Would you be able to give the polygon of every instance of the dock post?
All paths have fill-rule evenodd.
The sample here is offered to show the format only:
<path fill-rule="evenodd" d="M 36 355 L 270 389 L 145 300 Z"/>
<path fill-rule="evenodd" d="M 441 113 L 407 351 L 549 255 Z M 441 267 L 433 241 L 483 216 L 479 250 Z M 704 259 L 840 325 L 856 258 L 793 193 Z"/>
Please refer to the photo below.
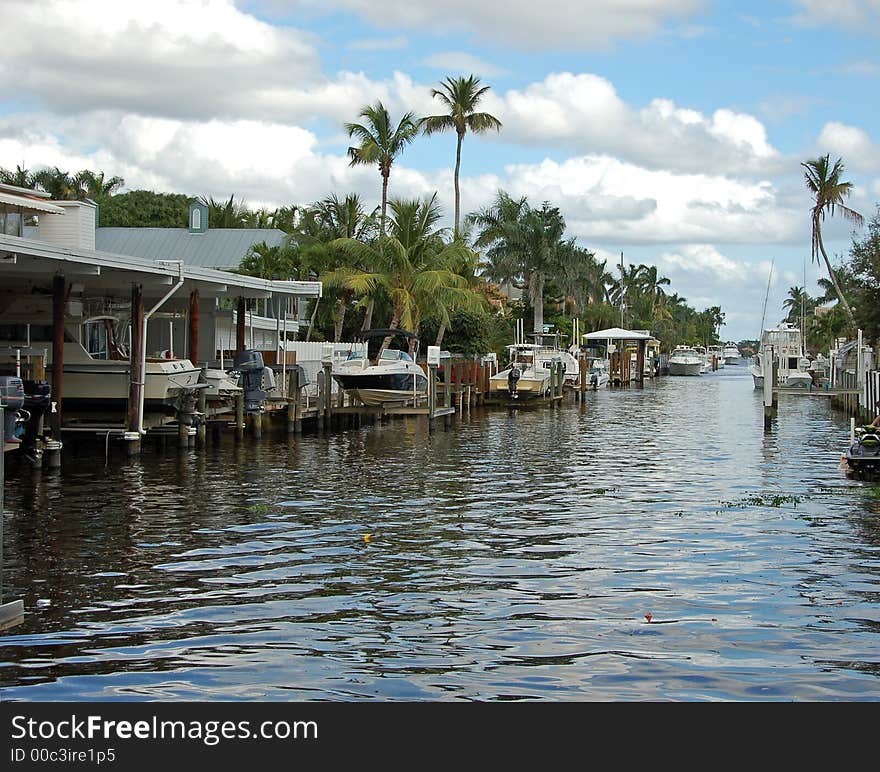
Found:
<path fill-rule="evenodd" d="M 16 600 L 4 603 L 3 592 L 3 541 L 4 499 L 5 451 L 0 448 L 0 631 L 23 622 L 24 612 L 23 600 Z M 0 404 L 0 438 L 5 439 L 4 407 Z"/>
<path fill-rule="evenodd" d="M 206 389 L 199 389 L 197 404 L 198 415 L 197 434 L 197 443 L 200 447 L 204 447 L 206 443 L 207 415 L 207 402 Z"/>
<path fill-rule="evenodd" d="M 299 398 L 299 367 L 292 367 L 287 377 L 287 434 L 293 434 L 296 430 L 296 409 Z"/>
<path fill-rule="evenodd" d="M 587 387 L 588 367 L 587 368 L 588 362 L 584 356 L 578 359 L 579 367 L 579 398 L 581 402 L 584 402 Z"/>
<path fill-rule="evenodd" d="M 323 382 L 324 396 L 323 402 L 324 410 L 323 421 L 325 430 L 330 429 L 333 414 L 332 401 L 332 364 L 326 363 L 322 363 L 322 369 L 324 376 L 324 384 Z"/>
<path fill-rule="evenodd" d="M 428 382 L 427 386 L 428 408 L 428 422 L 429 432 L 434 430 L 434 416 L 436 405 L 436 391 L 437 365 L 430 364 L 428 367 Z"/>
<path fill-rule="evenodd" d="M 763 378 L 763 404 L 764 426 L 765 430 L 770 428 L 775 410 L 773 389 L 775 368 L 773 366 L 773 358 L 772 347 L 768 347 L 760 353 Z"/>
<path fill-rule="evenodd" d="M 235 429 L 236 439 L 243 439 L 245 423 L 244 412 L 244 396 L 243 391 L 235 394 Z"/>
<path fill-rule="evenodd" d="M 250 413 L 251 427 L 251 432 L 254 439 L 259 441 L 262 437 L 262 410 Z"/>

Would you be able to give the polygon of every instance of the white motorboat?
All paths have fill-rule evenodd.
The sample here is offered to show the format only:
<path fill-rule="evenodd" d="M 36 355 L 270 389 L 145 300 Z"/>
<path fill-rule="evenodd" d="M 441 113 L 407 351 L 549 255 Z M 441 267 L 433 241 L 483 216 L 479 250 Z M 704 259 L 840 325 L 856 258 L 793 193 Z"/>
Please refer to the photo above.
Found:
<path fill-rule="evenodd" d="M 737 345 L 729 341 L 723 348 L 723 360 L 726 365 L 737 365 L 741 364 L 742 356 Z"/>
<path fill-rule="evenodd" d="M 536 344 L 540 347 L 536 356 L 549 360 L 561 360 L 565 366 L 564 382 L 566 386 L 574 387 L 578 385 L 580 377 L 580 368 L 578 360 L 572 353 L 561 346 L 560 341 L 561 335 L 557 333 L 536 333 L 533 335 Z"/>
<path fill-rule="evenodd" d="M 678 345 L 671 353 L 667 363 L 668 371 L 669 375 L 692 376 L 698 376 L 705 370 L 705 359 L 694 347 L 682 345 Z"/>
<path fill-rule="evenodd" d="M 810 388 L 813 383 L 810 360 L 804 354 L 802 333 L 800 329 L 784 321 L 779 327 L 765 330 L 762 333 L 759 352 L 754 358 L 749 368 L 755 389 L 762 389 L 764 376 L 761 352 L 772 348 L 774 365 L 778 371 L 778 383 L 780 387 L 801 388 Z"/>
<path fill-rule="evenodd" d="M 232 398 L 243 390 L 240 384 L 238 375 L 225 370 L 217 368 L 205 368 L 205 377 L 207 385 L 206 392 L 206 398 L 210 400 L 222 400 Z"/>
<path fill-rule="evenodd" d="M 587 380 L 587 388 L 599 390 L 598 389 L 608 386 L 610 379 L 610 368 L 609 359 L 602 357 L 588 357 Z"/>
<path fill-rule="evenodd" d="M 332 376 L 342 390 L 366 405 L 401 404 L 410 401 L 416 401 L 427 394 L 428 379 L 423 370 L 407 351 L 388 348 L 382 351 L 375 361 L 370 361 L 368 347 L 370 339 L 400 336 L 414 342 L 417 351 L 418 341 L 415 335 L 409 331 L 397 329 L 375 329 L 360 333 L 360 340 L 349 353 L 346 359 L 333 365 Z"/>
<path fill-rule="evenodd" d="M 550 386 L 551 366 L 562 359 L 541 344 L 517 343 L 507 346 L 509 366 L 489 378 L 489 391 L 494 394 L 506 396 L 512 399 L 525 400 L 549 396 Z"/>
<path fill-rule="evenodd" d="M 130 389 L 130 363 L 127 349 L 116 339 L 121 320 L 116 316 L 107 314 L 88 317 L 70 313 L 65 325 L 63 360 L 63 401 L 65 406 L 75 408 L 97 408 L 117 406 L 128 402 Z M 45 350 L 46 367 L 52 381 L 53 351 L 50 298 L 23 297 L 13 299 L 0 313 L 0 338 L 10 350 L 20 347 Z M 167 351 L 146 357 L 144 364 L 144 404 L 153 407 L 172 406 L 181 393 L 198 388 L 201 370 L 188 359 L 174 357 Z"/>

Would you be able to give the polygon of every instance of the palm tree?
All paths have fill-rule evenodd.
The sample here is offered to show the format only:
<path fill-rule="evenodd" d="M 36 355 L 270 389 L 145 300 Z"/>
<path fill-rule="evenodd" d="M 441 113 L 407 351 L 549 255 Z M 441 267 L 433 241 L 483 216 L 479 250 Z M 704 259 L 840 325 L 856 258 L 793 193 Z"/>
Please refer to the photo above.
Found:
<path fill-rule="evenodd" d="M 23 188 L 33 188 L 35 184 L 34 174 L 30 172 L 27 168 L 17 165 L 15 171 L 10 171 L 4 168 L 0 168 L 0 182 L 11 185 Z"/>
<path fill-rule="evenodd" d="M 80 196 L 95 199 L 106 196 L 110 196 L 125 184 L 124 179 L 118 176 L 114 176 L 107 179 L 103 171 L 96 173 L 89 170 L 82 170 L 75 175 L 74 180 L 77 191 Z"/>
<path fill-rule="evenodd" d="M 565 222 L 559 209 L 544 201 L 540 209 L 532 209 L 524 199 L 514 200 L 501 190 L 491 208 L 472 215 L 471 220 L 481 229 L 474 242 L 476 247 L 489 247 L 487 253 L 499 269 L 514 279 L 521 278 L 525 285 L 534 316 L 534 333 L 543 331 L 543 302 L 544 288 L 548 279 L 564 274 L 570 261 L 577 259 L 578 253 L 571 240 L 564 239 Z"/>
<path fill-rule="evenodd" d="M 468 129 L 475 134 L 483 133 L 492 129 L 500 131 L 502 124 L 498 119 L 488 113 L 476 111 L 477 105 L 490 87 L 480 85 L 480 79 L 472 75 L 467 77 L 448 78 L 441 85 L 441 89 L 431 89 L 432 97 L 439 98 L 441 102 L 449 111 L 445 114 L 424 117 L 420 123 L 421 129 L 427 135 L 454 129 L 457 135 L 456 158 L 454 177 L 454 236 L 458 238 L 460 217 L 460 195 L 459 180 L 462 142 Z"/>
<path fill-rule="evenodd" d="M 350 137 L 356 138 L 360 144 L 348 148 L 351 166 L 377 164 L 382 180 L 380 234 L 384 236 L 387 206 L 387 188 L 393 162 L 414 139 L 418 133 L 418 124 L 412 112 L 407 112 L 401 119 L 396 128 L 393 128 L 392 119 L 380 100 L 373 105 L 364 107 L 358 116 L 366 119 L 365 124 L 346 123 L 345 127 Z"/>
<path fill-rule="evenodd" d="M 392 317 L 388 328 L 417 332 L 423 314 L 429 314 L 448 320 L 448 309 L 455 304 L 466 306 L 477 302 L 477 296 L 469 289 L 467 279 L 455 272 L 454 267 L 467 258 L 468 248 L 458 240 L 447 243 L 443 237 L 443 232 L 435 228 L 440 216 L 435 193 L 429 200 L 393 200 L 389 202 L 392 212 L 390 234 L 381 235 L 375 243 L 367 243 L 351 238 L 337 239 L 330 244 L 349 254 L 356 264 L 371 266 L 371 271 L 344 266 L 323 276 L 327 285 L 349 288 L 359 294 L 368 295 L 381 288 L 391 298 Z M 385 338 L 379 352 L 389 345 L 391 338 Z"/>
<path fill-rule="evenodd" d="M 843 202 L 851 193 L 853 186 L 852 182 L 840 180 L 844 169 L 841 159 L 837 159 L 833 166 L 830 166 L 829 154 L 802 163 L 807 188 L 814 197 L 815 203 L 811 210 L 812 259 L 817 260 L 820 253 L 824 261 L 830 278 L 835 288 L 838 297 L 846 312 L 853 334 L 857 331 L 853 313 L 839 284 L 826 252 L 822 237 L 821 224 L 827 212 L 833 215 L 838 211 L 848 220 L 858 225 L 863 225 L 864 219 L 861 214 L 846 206 Z"/>
<path fill-rule="evenodd" d="M 211 197 L 206 201 L 202 199 L 208 208 L 208 219 L 210 228 L 228 228 L 233 229 L 246 227 L 249 215 L 247 208 L 243 203 L 235 200 L 233 195 L 226 201 L 216 201 Z"/>
<path fill-rule="evenodd" d="M 321 238 L 325 245 L 339 238 L 348 238 L 366 242 L 372 241 L 375 237 L 376 211 L 369 213 L 364 210 L 362 201 L 357 194 L 350 194 L 341 199 L 334 193 L 315 204 L 313 208 L 321 233 Z M 345 317 L 354 292 L 348 288 L 343 288 L 339 295 L 334 323 L 334 341 L 338 343 L 341 339 Z M 328 262 L 332 267 L 327 271 L 336 270 L 343 266 L 358 268 L 348 262 L 349 256 L 341 250 L 327 247 L 332 253 Z"/>

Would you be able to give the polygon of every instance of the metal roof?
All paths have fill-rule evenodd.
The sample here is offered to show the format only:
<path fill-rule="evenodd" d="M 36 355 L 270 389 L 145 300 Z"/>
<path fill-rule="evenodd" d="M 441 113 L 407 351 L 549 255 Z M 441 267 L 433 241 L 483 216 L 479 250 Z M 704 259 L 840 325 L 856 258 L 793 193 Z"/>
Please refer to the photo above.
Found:
<path fill-rule="evenodd" d="M 279 296 L 321 297 L 322 282 L 298 281 L 275 281 L 178 263 L 174 255 L 168 254 L 154 260 L 80 248 L 76 249 L 25 238 L 0 234 L 0 286 L 13 286 L 12 282 L 50 282 L 54 271 L 79 278 L 94 289 L 127 290 L 132 282 L 143 283 L 145 294 L 163 294 L 176 280 L 183 279 L 185 284 L 181 291 L 197 288 L 214 296 L 264 298 Z"/>
<path fill-rule="evenodd" d="M 43 200 L 23 195 L 18 195 L 0 191 L 0 204 L 4 204 L 22 208 L 26 211 L 44 212 L 56 214 L 65 214 L 65 210 L 61 207 Z"/>
<path fill-rule="evenodd" d="M 122 227 L 98 227 L 95 232 L 95 245 L 98 250 L 115 254 L 139 257 L 151 260 L 162 259 L 180 259 L 188 266 L 218 269 L 237 269 L 250 248 L 257 243 L 264 242 L 269 246 L 282 246 L 288 235 L 279 229 L 241 229 L 223 228 L 209 229 L 204 232 L 191 232 L 184 228 Z"/>

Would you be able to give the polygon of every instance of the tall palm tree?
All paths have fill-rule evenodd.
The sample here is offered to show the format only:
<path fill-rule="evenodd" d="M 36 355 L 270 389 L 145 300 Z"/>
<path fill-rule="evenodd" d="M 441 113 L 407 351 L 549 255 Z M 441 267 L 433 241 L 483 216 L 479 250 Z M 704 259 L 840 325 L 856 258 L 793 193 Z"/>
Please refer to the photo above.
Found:
<path fill-rule="evenodd" d="M 460 193 L 459 180 L 462 143 L 468 129 L 476 135 L 493 129 L 500 132 L 503 123 L 489 113 L 476 111 L 479 102 L 490 87 L 480 85 L 480 79 L 471 74 L 469 77 L 447 78 L 441 85 L 440 89 L 431 89 L 431 96 L 439 99 L 448 113 L 424 117 L 420 123 L 422 131 L 427 135 L 454 129 L 457 135 L 456 158 L 454 176 L 454 236 L 458 238 L 460 218 Z"/>
<path fill-rule="evenodd" d="M 382 187 L 380 233 L 384 236 L 387 207 L 387 192 L 389 179 L 393 162 L 414 139 L 418 133 L 418 123 L 412 112 L 407 112 L 401 119 L 395 128 L 388 112 L 380 100 L 373 105 L 365 106 L 358 116 L 366 119 L 365 124 L 345 123 L 350 138 L 356 139 L 359 144 L 348 148 L 351 166 L 360 165 L 377 165 L 382 179 Z"/>
<path fill-rule="evenodd" d="M 839 211 L 843 217 L 857 225 L 863 225 L 864 219 L 862 215 L 845 205 L 844 200 L 851 194 L 853 183 L 841 179 L 844 168 L 842 161 L 838 158 L 834 165 L 830 166 L 829 154 L 802 163 L 807 188 L 815 198 L 811 213 L 812 259 L 817 260 L 820 253 L 825 263 L 827 271 L 850 323 L 853 334 L 857 331 L 853 313 L 841 288 L 826 252 L 822 237 L 821 224 L 827 212 L 833 215 Z"/>

